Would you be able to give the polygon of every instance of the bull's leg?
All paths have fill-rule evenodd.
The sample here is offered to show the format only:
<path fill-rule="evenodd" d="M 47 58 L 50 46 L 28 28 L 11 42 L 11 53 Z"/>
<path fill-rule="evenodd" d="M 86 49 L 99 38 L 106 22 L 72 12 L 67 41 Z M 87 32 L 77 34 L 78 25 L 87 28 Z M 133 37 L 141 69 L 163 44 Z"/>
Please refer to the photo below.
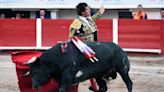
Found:
<path fill-rule="evenodd" d="M 63 74 L 60 81 L 60 84 L 59 87 L 60 85 L 59 92 L 66 92 L 67 82 L 67 75 L 66 77 L 64 72 Z"/>
<path fill-rule="evenodd" d="M 60 85 L 59 92 L 67 92 L 67 90 L 66 90 L 68 86 L 70 86 L 71 85 L 73 80 L 73 75 L 74 77 L 72 67 L 69 67 L 63 71 L 62 76 L 60 81 Z"/>
<path fill-rule="evenodd" d="M 96 81 L 99 87 L 99 91 L 97 92 L 106 92 L 107 90 L 107 86 L 105 81 L 101 78 L 96 78 Z"/>
<path fill-rule="evenodd" d="M 123 68 L 117 72 L 121 75 L 121 76 L 123 80 L 126 84 L 128 91 L 128 92 L 132 92 L 132 84 L 133 84 L 129 76 L 128 71 Z"/>
<path fill-rule="evenodd" d="M 128 91 L 128 92 L 132 92 L 132 86 L 133 84 L 129 76 L 130 65 L 127 55 L 124 51 L 121 51 L 121 52 L 116 60 L 117 61 L 113 61 L 116 63 L 115 69 L 116 67 L 116 70 L 121 76 L 127 87 Z"/>

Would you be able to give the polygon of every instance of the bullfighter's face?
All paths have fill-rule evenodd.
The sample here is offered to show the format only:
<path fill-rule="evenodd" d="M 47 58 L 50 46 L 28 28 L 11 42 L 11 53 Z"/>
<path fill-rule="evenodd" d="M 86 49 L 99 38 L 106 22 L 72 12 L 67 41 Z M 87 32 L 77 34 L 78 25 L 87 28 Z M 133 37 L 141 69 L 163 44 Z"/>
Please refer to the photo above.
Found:
<path fill-rule="evenodd" d="M 88 6 L 86 8 L 85 6 L 85 10 L 82 12 L 82 16 L 87 17 L 91 15 L 91 10 L 89 6 Z"/>
<path fill-rule="evenodd" d="M 38 57 L 35 62 L 30 64 L 30 74 L 32 81 L 33 88 L 37 88 L 38 89 L 39 88 L 50 79 L 50 76 L 47 70 L 46 66 L 45 66 L 42 64 L 41 63 Z"/>

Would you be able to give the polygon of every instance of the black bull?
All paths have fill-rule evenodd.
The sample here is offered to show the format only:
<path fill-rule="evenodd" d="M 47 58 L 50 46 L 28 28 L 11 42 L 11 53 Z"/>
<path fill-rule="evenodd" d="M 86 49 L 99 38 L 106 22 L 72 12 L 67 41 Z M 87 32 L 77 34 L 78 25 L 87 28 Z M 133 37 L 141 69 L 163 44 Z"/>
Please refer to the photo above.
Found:
<path fill-rule="evenodd" d="M 68 47 L 66 48 L 66 52 L 64 53 L 61 52 L 61 45 L 60 43 L 56 45 L 50 49 L 44 52 L 40 57 L 35 60 L 35 62 L 30 64 L 30 75 L 32 80 L 33 88 L 37 88 L 42 85 L 47 81 L 52 78 L 58 81 L 60 84 L 59 92 L 66 92 L 66 86 L 81 82 L 91 78 L 96 78 L 96 81 L 99 86 L 99 92 L 106 92 L 107 90 L 106 82 L 104 80 L 104 76 L 105 78 L 110 77 L 114 77 L 110 75 L 112 69 L 113 69 L 117 70 L 111 74 L 117 75 L 116 74 L 117 71 L 121 76 L 127 87 L 128 91 L 128 92 L 132 92 L 132 82 L 128 74 L 130 67 L 129 61 L 126 53 L 117 45 L 113 43 L 109 42 L 84 42 L 93 49 L 99 61 L 92 62 L 83 55 L 75 46 L 72 42 L 68 42 Z"/>

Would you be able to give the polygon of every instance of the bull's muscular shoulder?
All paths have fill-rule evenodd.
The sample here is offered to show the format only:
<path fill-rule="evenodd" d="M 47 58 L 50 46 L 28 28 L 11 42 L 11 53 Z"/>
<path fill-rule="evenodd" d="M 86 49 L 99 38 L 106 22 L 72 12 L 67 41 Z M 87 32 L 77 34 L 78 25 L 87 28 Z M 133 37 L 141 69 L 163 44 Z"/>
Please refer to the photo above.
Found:
<path fill-rule="evenodd" d="M 80 29 L 81 25 L 81 23 L 79 19 L 75 19 L 75 21 L 74 19 L 70 26 L 71 30 L 72 28 L 77 30 Z"/>

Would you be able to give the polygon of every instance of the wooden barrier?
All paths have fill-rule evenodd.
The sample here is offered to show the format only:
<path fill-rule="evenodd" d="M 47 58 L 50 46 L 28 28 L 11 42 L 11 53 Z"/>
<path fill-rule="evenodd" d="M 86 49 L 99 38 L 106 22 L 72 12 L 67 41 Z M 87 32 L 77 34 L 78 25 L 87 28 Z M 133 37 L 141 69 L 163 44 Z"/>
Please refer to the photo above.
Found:
<path fill-rule="evenodd" d="M 32 20 L 26 19 L 0 19 L 0 47 L 35 47 L 36 45 L 36 23 L 35 19 L 30 19 Z"/>
<path fill-rule="evenodd" d="M 119 45 L 124 48 L 135 48 L 148 49 L 146 48 L 153 49 L 160 49 L 160 41 L 161 39 L 160 37 L 161 33 L 160 35 L 161 29 L 161 21 L 157 20 L 148 20 L 150 21 L 144 20 L 139 21 L 129 20 L 119 20 L 119 31 L 118 33 Z"/>
<path fill-rule="evenodd" d="M 113 40 L 113 25 L 112 27 L 113 23 L 111 19 L 102 19 L 97 21 L 98 31 L 99 29 L 98 34 L 98 40 L 101 41 L 105 41 L 110 42 L 108 41 L 112 42 Z"/>
<path fill-rule="evenodd" d="M 161 48 L 163 56 L 164 54 L 164 20 L 162 20 L 161 26 L 162 24 L 161 29 L 162 29 L 161 32 Z"/>
<path fill-rule="evenodd" d="M 43 20 L 39 19 L 0 19 L 0 49 L 8 50 L 15 49 L 28 49 L 26 50 L 33 49 L 47 49 L 54 45 L 59 41 L 64 41 L 68 39 L 69 30 L 69 26 L 73 20 L 71 19 L 58 19 L 54 20 L 46 19 Z M 114 19 L 116 20 L 108 19 L 101 19 L 96 22 L 99 30 L 98 35 L 99 41 L 112 42 L 112 41 L 119 45 L 127 51 L 140 52 L 146 52 L 159 53 L 164 52 L 164 21 L 162 20 L 142 20 L 138 21 L 130 20 L 120 20 Z"/>
<path fill-rule="evenodd" d="M 43 20 L 42 23 L 42 46 L 45 47 L 52 46 L 58 42 L 56 41 L 66 41 L 68 39 L 69 33 L 69 27 L 72 21 L 73 20 Z"/>

